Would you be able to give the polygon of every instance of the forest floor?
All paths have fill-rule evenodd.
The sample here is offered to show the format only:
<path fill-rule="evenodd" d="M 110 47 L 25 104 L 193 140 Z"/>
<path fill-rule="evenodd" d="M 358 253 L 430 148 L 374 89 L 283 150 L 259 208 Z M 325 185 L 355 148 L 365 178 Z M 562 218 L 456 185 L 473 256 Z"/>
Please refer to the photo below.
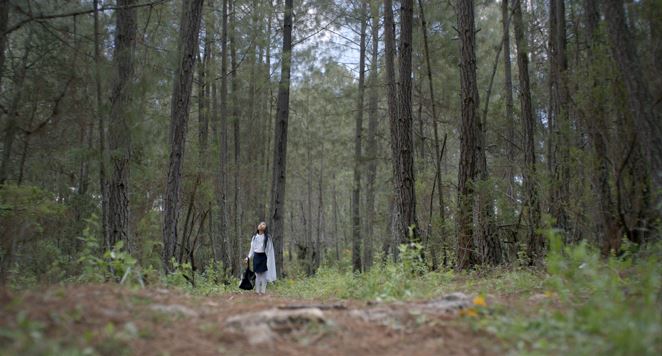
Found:
<path fill-rule="evenodd" d="M 452 293 L 436 299 L 404 302 L 382 303 L 358 301 L 292 299 L 274 295 L 258 296 L 251 292 L 240 292 L 211 296 L 200 296 L 173 289 L 156 288 L 136 289 L 108 284 L 50 286 L 19 292 L 0 291 L 0 354 L 77 354 L 182 355 L 253 354 L 269 350 L 268 354 L 285 355 L 439 355 L 487 355 L 504 353 L 507 347 L 495 337 L 472 326 L 471 319 L 484 302 L 459 293 Z M 497 303 L 506 301 L 489 300 Z"/>

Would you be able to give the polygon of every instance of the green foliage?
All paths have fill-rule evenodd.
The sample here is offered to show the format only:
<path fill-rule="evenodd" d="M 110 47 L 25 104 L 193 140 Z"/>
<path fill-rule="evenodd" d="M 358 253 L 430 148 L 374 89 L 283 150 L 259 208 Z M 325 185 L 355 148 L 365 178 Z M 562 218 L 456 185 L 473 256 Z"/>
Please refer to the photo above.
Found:
<path fill-rule="evenodd" d="M 87 220 L 82 236 L 78 238 L 83 244 L 83 248 L 77 261 L 81 268 L 80 275 L 76 278 L 81 282 L 101 282 L 105 281 L 104 260 L 98 257 L 100 246 L 97 235 L 95 233 L 97 224 L 96 220 L 96 215 Z"/>
<path fill-rule="evenodd" d="M 646 355 L 658 354 L 662 349 L 662 315 L 660 311 L 660 296 L 662 292 L 662 280 L 658 266 L 662 260 L 662 244 L 655 244 L 637 254 L 625 254 L 621 257 L 612 256 L 601 260 L 599 253 L 584 242 L 574 246 L 565 246 L 558 234 L 550 232 L 550 249 L 547 259 L 549 277 L 545 281 L 544 305 L 533 315 L 498 314 L 494 319 L 484 321 L 483 326 L 507 339 L 517 340 L 520 351 L 531 352 L 556 353 L 571 352 L 575 354 Z"/>
<path fill-rule="evenodd" d="M 275 292 L 289 297 L 308 298 L 331 298 L 373 300 L 396 300 L 422 298 L 433 296 L 439 292 L 439 288 L 452 279 L 453 273 L 449 271 L 425 273 L 426 267 L 421 258 L 422 245 L 418 244 L 400 245 L 401 259 L 399 263 L 388 262 L 384 264 L 376 265 L 368 271 L 361 274 L 352 273 L 350 268 L 342 268 L 342 264 L 335 266 L 322 266 L 312 278 L 296 278 L 278 281 L 275 285 Z"/>
<path fill-rule="evenodd" d="M 102 258 L 98 257 L 100 249 L 100 244 L 97 236 L 94 232 L 98 230 L 98 221 L 94 214 L 91 218 L 86 220 L 86 226 L 81 237 L 79 237 L 83 244 L 83 248 L 77 261 L 80 267 L 80 274 L 75 278 L 79 282 L 96 282 L 115 281 L 123 284 L 144 283 L 140 267 L 135 259 L 128 252 L 123 250 L 124 242 L 121 240 L 116 243 L 112 250 L 108 250 L 104 252 Z"/>
<path fill-rule="evenodd" d="M 41 322 L 30 319 L 25 311 L 20 311 L 13 322 L 11 327 L 3 326 L 0 327 L 0 344 L 1 354 L 6 355 L 87 355 L 94 354 L 91 349 L 81 350 L 65 346 L 60 340 L 50 338 L 45 335 L 45 325 Z"/>
<path fill-rule="evenodd" d="M 61 217 L 64 213 L 64 207 L 60 204 L 58 204 L 52 194 L 43 190 L 36 186 L 24 185 L 4 184 L 0 190 L 0 218 L 6 221 L 17 223 L 21 222 L 25 223 L 29 222 L 36 230 L 41 231 L 45 222 Z"/>

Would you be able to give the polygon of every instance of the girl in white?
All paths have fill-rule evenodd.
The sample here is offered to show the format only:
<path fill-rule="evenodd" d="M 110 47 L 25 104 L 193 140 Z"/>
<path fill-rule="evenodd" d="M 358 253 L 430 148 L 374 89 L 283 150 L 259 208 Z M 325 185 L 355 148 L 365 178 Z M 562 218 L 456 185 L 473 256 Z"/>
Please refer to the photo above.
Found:
<path fill-rule="evenodd" d="M 273 245 L 271 237 L 267 231 L 267 226 L 265 222 L 260 222 L 257 228 L 256 234 L 252 237 L 250 249 L 249 253 L 245 260 L 246 261 L 253 257 L 253 269 L 256 274 L 256 293 L 265 295 L 267 282 L 272 282 L 276 280 L 276 271 Z"/>

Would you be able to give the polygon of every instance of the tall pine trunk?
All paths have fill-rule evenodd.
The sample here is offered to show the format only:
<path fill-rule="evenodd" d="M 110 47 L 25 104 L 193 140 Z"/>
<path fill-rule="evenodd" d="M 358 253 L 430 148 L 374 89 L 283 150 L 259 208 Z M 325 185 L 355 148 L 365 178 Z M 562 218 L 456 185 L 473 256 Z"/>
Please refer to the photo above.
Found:
<path fill-rule="evenodd" d="M 527 225 L 527 254 L 531 265 L 540 261 L 543 244 L 542 237 L 536 232 L 540 222 L 540 207 L 536 185 L 535 146 L 534 134 L 535 130 L 535 122 L 531 96 L 529 73 L 528 45 L 524 29 L 522 11 L 520 1 L 515 0 L 513 17 L 514 21 L 515 38 L 517 47 L 517 63 L 520 85 L 520 106 L 523 134 L 524 165 L 522 169 L 523 175 L 524 197 L 524 206 Z"/>
<path fill-rule="evenodd" d="M 420 242 L 416 212 L 413 137 L 412 94 L 412 52 L 413 18 L 413 0 L 402 0 L 400 17 L 401 23 L 399 49 L 399 82 L 397 98 L 399 103 L 395 120 L 391 117 L 391 143 L 398 158 L 393 161 L 398 164 L 394 179 L 399 217 L 399 243 Z"/>
<path fill-rule="evenodd" d="M 515 137 L 514 108 L 512 77 L 512 70 L 510 44 L 510 17 L 509 0 L 502 0 L 501 4 L 502 16 L 503 40 L 504 78 L 504 86 L 506 105 L 506 126 L 507 144 L 506 155 L 508 160 L 506 176 L 507 182 L 507 196 L 514 199 L 515 189 L 514 190 L 515 183 L 514 179 L 515 173 Z M 522 0 L 513 0 L 519 2 Z"/>
<path fill-rule="evenodd" d="M 119 241 L 124 241 L 125 245 L 129 252 L 135 253 L 129 225 L 129 188 L 131 145 L 130 132 L 133 103 L 134 55 L 136 44 L 137 20 L 136 8 L 132 7 L 137 1 L 134 0 L 118 0 L 115 46 L 113 61 L 115 71 L 110 100 L 109 130 L 108 143 L 110 158 L 109 201 L 109 241 L 107 245 L 112 247 Z"/>
<path fill-rule="evenodd" d="M 474 14 L 474 5 L 473 0 L 457 0 L 458 29 L 460 42 L 461 125 L 460 130 L 460 155 L 458 179 L 458 205 L 457 220 L 458 226 L 457 249 L 457 269 L 468 269 L 478 262 L 475 254 L 473 239 L 474 231 L 472 211 L 472 207 L 474 200 L 475 189 L 474 185 L 477 181 L 479 165 L 477 148 L 480 143 L 479 138 L 479 103 L 476 79 L 475 35 Z"/>
<path fill-rule="evenodd" d="M 163 237 L 164 246 L 162 260 L 164 270 L 168 272 L 173 271 L 169 261 L 175 256 L 178 231 L 179 203 L 182 181 L 181 174 L 185 151 L 187 128 L 195 62 L 197 57 L 199 33 L 203 4 L 203 0 L 191 0 L 183 3 L 180 24 L 178 51 L 179 57 L 175 74 L 171 107 L 171 118 L 169 139 L 171 148 L 170 152 L 168 173 L 166 182 Z"/>
<path fill-rule="evenodd" d="M 378 53 L 380 13 L 378 4 L 371 2 L 371 57 L 369 81 L 370 91 L 368 99 L 368 120 L 367 143 L 365 159 L 367 164 L 366 185 L 365 228 L 363 249 L 363 267 L 365 272 L 371 267 L 373 258 L 373 246 L 372 248 L 375 216 L 375 185 L 377 170 L 377 132 L 379 124 L 378 101 L 379 91 L 377 65 L 379 60 Z"/>
<path fill-rule="evenodd" d="M 285 205 L 286 166 L 287 148 L 287 138 L 289 111 L 290 80 L 292 47 L 292 28 L 293 0 L 285 0 L 285 9 L 283 25 L 283 41 L 281 67 L 281 76 L 278 90 L 276 126 L 274 133 L 273 170 L 272 177 L 270 210 L 272 210 L 270 222 L 275 251 L 277 273 L 280 278 L 283 274 L 283 249 Z"/>
<path fill-rule="evenodd" d="M 360 13 L 361 28 L 360 33 L 359 72 L 358 89 L 357 108 L 355 122 L 354 159 L 354 167 L 352 197 L 352 268 L 354 272 L 361 271 L 361 236 L 360 201 L 362 158 L 362 128 L 364 105 L 365 81 L 366 32 L 367 24 L 367 2 L 362 1 Z"/>
<path fill-rule="evenodd" d="M 434 140 L 435 156 L 435 178 L 438 189 L 438 193 L 439 215 L 441 228 L 439 234 L 442 238 L 442 247 L 445 256 L 446 245 L 445 218 L 445 206 L 442 185 L 441 162 L 441 158 L 443 154 L 440 144 L 437 119 L 437 111 L 434 90 L 428 37 L 427 28 L 427 24 L 422 0 L 418 0 L 419 5 L 424 46 L 424 51 L 426 63 L 428 81 L 432 113 L 432 120 Z M 432 267 L 435 271 L 437 267 L 437 257 L 435 248 L 431 246 L 430 250 L 432 257 Z"/>
<path fill-rule="evenodd" d="M 620 77 L 623 81 L 627 95 L 629 109 L 632 114 L 637 137 L 649 170 L 648 175 L 652 177 L 653 187 L 652 191 L 655 198 L 653 204 L 659 208 L 661 204 L 659 190 L 662 186 L 662 121 L 659 112 L 654 109 L 652 96 L 645 80 L 642 68 L 635 44 L 635 40 L 626 21 L 623 0 L 605 0 L 603 3 L 607 25 L 609 41 L 611 52 L 620 72 Z"/>
<path fill-rule="evenodd" d="M 571 143 L 569 139 L 570 131 L 569 105 L 568 101 L 567 72 L 568 64 L 566 52 L 566 28 L 564 0 L 549 0 L 549 19 L 550 83 L 549 136 L 549 167 L 551 178 L 550 201 L 550 213 L 556 221 L 556 225 L 565 233 L 567 242 L 573 240 L 574 233 L 570 229 L 570 219 L 568 211 L 569 197 L 569 181 L 570 175 L 569 168 L 570 160 L 569 147 Z"/>

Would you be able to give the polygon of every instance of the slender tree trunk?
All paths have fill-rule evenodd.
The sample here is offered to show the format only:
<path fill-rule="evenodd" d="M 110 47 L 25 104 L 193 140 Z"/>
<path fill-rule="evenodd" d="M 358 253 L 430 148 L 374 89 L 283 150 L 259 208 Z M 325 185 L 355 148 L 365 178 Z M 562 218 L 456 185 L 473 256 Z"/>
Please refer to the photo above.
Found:
<path fill-rule="evenodd" d="M 397 88 L 395 76 L 395 30 L 392 0 L 384 0 L 384 32 L 386 88 L 388 113 L 391 138 L 397 130 L 396 123 L 398 119 L 398 107 Z M 398 180 L 400 169 L 399 158 L 400 160 L 399 150 L 395 142 L 391 139 L 391 147 L 392 167 L 394 190 L 395 197 L 399 200 L 398 193 Z M 399 203 L 396 200 L 395 205 L 396 209 L 394 212 L 395 216 L 393 217 L 394 221 L 400 221 Z M 398 227 L 392 231 L 395 236 L 406 235 L 405 230 L 401 230 L 401 226 L 399 224 Z"/>
<path fill-rule="evenodd" d="M 287 135 L 289 112 L 289 98 L 292 44 L 292 28 L 293 0 L 285 0 L 285 9 L 283 27 L 283 42 L 281 68 L 281 76 L 278 90 L 277 113 L 277 118 L 274 136 L 273 167 L 270 210 L 272 210 L 270 226 L 272 227 L 276 257 L 276 266 L 278 275 L 282 277 L 283 273 L 283 258 L 284 218 L 285 198 L 286 170 L 287 144 Z"/>
<path fill-rule="evenodd" d="M 7 28 L 9 18 L 8 16 L 9 14 L 10 0 L 0 0 L 0 90 L 2 87 L 2 80 L 4 76 L 5 51 L 6 47 L 6 41 L 7 35 L 5 32 Z"/>
<path fill-rule="evenodd" d="M 175 73 L 173 92 L 171 104 L 171 119 L 169 139 L 171 148 L 170 152 L 168 174 L 166 183 L 163 236 L 164 245 L 162 262 L 165 272 L 172 272 L 170 261 L 175 255 L 178 231 L 179 203 L 181 192 L 181 174 L 185 151 L 187 127 L 193 78 L 198 48 L 199 30 L 203 5 L 203 0 L 195 0 L 183 3 L 180 21 L 180 35 L 178 47 L 179 60 Z"/>
<path fill-rule="evenodd" d="M 221 80 L 219 110 L 220 114 L 220 166 L 218 199 L 219 207 L 219 220 L 220 224 L 219 229 L 219 238 L 222 249 L 223 266 L 226 271 L 234 265 L 234 261 L 232 261 L 232 250 L 228 233 L 228 220 L 229 216 L 227 203 L 228 187 L 227 181 L 228 169 L 228 89 L 227 77 L 228 75 L 227 65 L 228 53 L 227 49 L 228 37 L 228 0 L 223 0 L 222 9 L 221 61 Z"/>
<path fill-rule="evenodd" d="M 442 238 L 442 244 L 444 251 L 446 242 L 445 219 L 445 208 L 442 185 L 441 162 L 442 151 L 440 148 L 440 144 L 437 119 L 437 112 L 432 75 L 428 37 L 427 30 L 427 24 L 422 0 L 418 0 L 420 12 L 426 64 L 431 104 L 435 154 L 435 177 L 438 190 L 439 215 L 441 227 L 439 234 Z M 435 248 L 431 248 L 433 270 L 437 269 L 437 258 Z M 430 230 L 427 234 L 432 234 Z"/>
<path fill-rule="evenodd" d="M 340 262 L 340 240 L 338 232 L 338 206 L 337 199 L 336 180 L 335 173 L 332 178 L 334 183 L 333 184 L 332 193 L 333 205 L 332 210 L 333 208 L 333 233 L 335 245 L 335 254 L 336 262 Z"/>
<path fill-rule="evenodd" d="M 273 126 L 273 88 L 271 76 L 271 36 L 267 36 L 265 55 L 265 81 L 266 85 L 264 89 L 265 115 L 265 131 L 266 142 L 263 142 L 263 147 L 262 160 L 264 168 L 260 198 L 263 200 L 269 189 L 268 185 L 269 181 L 270 165 L 269 154 L 272 147 L 271 142 Z M 273 7 L 272 0 L 268 1 L 268 12 L 266 33 L 270 35 L 272 27 L 272 19 Z M 267 202 L 263 202 L 260 206 L 258 213 L 261 219 L 266 220 L 267 212 Z"/>
<path fill-rule="evenodd" d="M 323 198 L 324 170 L 324 141 L 321 141 L 320 156 L 320 169 L 318 177 L 318 209 L 316 229 L 316 238 L 315 247 L 316 253 L 314 261 L 314 268 L 316 272 L 321 264 L 324 249 L 322 248 L 323 240 L 323 235 L 325 230 L 324 223 L 324 202 Z"/>
<path fill-rule="evenodd" d="M 594 65 L 596 58 L 595 48 L 600 40 L 598 30 L 600 15 L 597 0 L 584 0 L 584 14 L 587 32 L 586 38 L 588 46 L 588 74 L 591 87 L 589 93 L 589 101 L 588 116 L 585 123 L 595 156 L 595 161 L 593 169 L 593 179 L 595 190 L 599 198 L 599 216 L 601 220 L 598 224 L 598 241 L 601 245 L 603 255 L 609 255 L 611 248 L 620 244 L 621 235 L 610 186 L 610 163 L 608 151 L 609 134 L 606 125 L 605 113 L 603 109 L 605 104 L 595 92 L 602 84 L 598 66 Z"/>
<path fill-rule="evenodd" d="M 457 269 L 469 269 L 477 262 L 474 249 L 473 237 L 474 231 L 472 220 L 472 206 L 475 192 L 474 183 L 478 180 L 479 167 L 477 147 L 481 143 L 478 137 L 480 128 L 478 113 L 479 103 L 476 79 L 475 36 L 474 13 L 474 7 L 473 0 L 457 0 L 458 29 L 460 41 L 461 116 L 460 141 L 460 155 L 458 181 L 458 206 Z"/>
<path fill-rule="evenodd" d="M 526 212 L 527 228 L 527 254 L 531 264 L 539 262 L 544 244 L 541 237 L 537 232 L 540 221 L 540 208 L 536 184 L 535 141 L 534 135 L 535 129 L 534 113 L 532 104 L 528 66 L 528 44 L 525 35 L 520 1 L 515 0 L 514 9 L 514 26 L 517 49 L 517 62 L 520 85 L 520 108 L 524 140 L 523 145 L 524 151 L 523 182 L 525 196 L 524 201 L 524 208 Z"/>
<path fill-rule="evenodd" d="M 367 165 L 366 208 L 365 206 L 366 214 L 363 253 L 363 262 L 364 272 L 371 268 L 373 260 L 373 253 L 372 249 L 375 215 L 375 185 L 377 170 L 377 132 L 379 124 L 378 109 L 378 101 L 379 91 L 377 65 L 379 60 L 378 53 L 380 12 L 379 5 L 375 3 L 371 3 L 371 40 L 372 48 L 371 53 L 370 74 L 369 78 L 370 92 L 368 100 L 368 125 L 366 155 L 365 158 Z"/>
<path fill-rule="evenodd" d="M 569 196 L 568 186 L 569 174 L 569 148 L 570 142 L 569 138 L 570 128 L 566 78 L 567 63 L 566 48 L 566 29 L 564 0 L 550 0 L 549 7 L 549 26 L 550 74 L 550 108 L 549 112 L 550 144 L 551 154 L 549 158 L 550 174 L 552 178 L 550 202 L 550 213 L 555 218 L 557 226 L 566 233 L 566 238 L 569 242 L 573 234 L 569 231 L 571 222 L 567 211 Z"/>
<path fill-rule="evenodd" d="M 398 199 L 400 214 L 402 234 L 400 236 L 400 243 L 415 242 L 420 242 L 419 231 L 416 213 L 415 181 L 414 168 L 412 100 L 412 52 L 413 18 L 413 0 L 402 0 L 400 19 L 401 26 L 399 50 L 399 72 L 400 84 L 398 97 L 399 101 L 397 122 L 391 124 L 391 140 L 395 143 L 398 153 L 399 173 L 396 177 L 396 192 L 400 195 Z"/>
<path fill-rule="evenodd" d="M 32 31 L 25 40 L 25 45 L 22 58 L 14 78 L 14 94 L 8 112 L 8 118 L 5 127 L 5 137 L 3 143 L 3 152 L 2 161 L 0 165 L 0 185 L 4 184 L 9 177 L 11 169 L 11 156 L 12 152 L 20 115 L 19 110 L 20 105 L 24 91 L 23 87 L 27 70 L 29 64 L 28 59 L 31 49 Z"/>
<path fill-rule="evenodd" d="M 352 266 L 354 272 L 361 271 L 361 231 L 360 208 L 360 194 L 361 180 L 362 160 L 362 128 L 364 106 L 365 78 L 366 37 L 367 19 L 367 2 L 362 0 L 360 18 L 361 24 L 360 41 L 359 64 L 358 96 L 357 103 L 354 149 L 354 169 L 352 199 Z"/>
<path fill-rule="evenodd" d="M 17 185 L 21 185 L 23 180 L 24 174 L 25 164 L 27 160 L 28 154 L 28 150 L 30 142 L 31 136 L 31 132 L 27 132 L 24 136 L 24 144 L 19 165 L 19 173 L 17 181 Z M 27 128 L 31 128 L 33 123 L 37 108 L 37 102 L 33 103 L 32 111 Z"/>
<path fill-rule="evenodd" d="M 645 160 L 648 164 L 653 184 L 654 204 L 659 211 L 661 204 L 659 190 L 662 186 L 662 122 L 659 112 L 654 109 L 652 96 L 646 84 L 634 39 L 627 24 L 624 9 L 623 0 L 604 0 L 603 5 L 607 22 L 608 36 L 612 54 L 620 73 L 628 97 L 628 104 L 630 111 L 633 115 L 636 130 L 637 140 L 642 148 Z"/>
<path fill-rule="evenodd" d="M 514 188 L 515 184 L 514 180 L 515 172 L 515 137 L 514 108 L 512 76 L 511 54 L 510 47 L 510 13 L 508 0 L 502 0 L 501 4 L 503 33 L 503 40 L 504 78 L 504 85 L 506 105 L 506 121 L 507 149 L 507 158 L 508 162 L 506 176 L 508 184 L 507 189 L 507 196 L 514 199 Z M 513 0 L 519 2 L 522 0 Z"/>
<path fill-rule="evenodd" d="M 136 42 L 137 20 L 136 9 L 130 6 L 135 5 L 136 0 L 118 0 L 117 21 L 114 57 L 115 76 L 110 99 L 109 134 L 110 167 L 111 173 L 109 184 L 109 228 L 110 234 L 109 245 L 114 246 L 117 241 L 124 241 L 126 247 L 131 254 L 135 253 L 133 243 L 129 229 L 129 184 L 131 151 L 130 126 L 130 118 L 132 113 L 133 95 L 134 57 Z"/>
<path fill-rule="evenodd" d="M 210 20 L 208 17 L 205 21 L 205 31 L 204 46 L 202 60 L 198 64 L 198 129 L 199 158 L 200 170 L 205 172 L 207 165 L 208 144 L 209 130 L 210 102 L 211 86 L 210 76 L 211 55 L 213 50 L 212 46 L 212 42 L 213 31 Z"/>
<path fill-rule="evenodd" d="M 235 15 L 236 9 L 234 0 L 230 0 L 230 27 L 229 31 L 230 41 L 231 68 L 232 110 L 232 119 L 234 142 L 234 158 L 233 197 L 234 237 L 231 246 L 233 247 L 232 268 L 232 276 L 240 276 L 241 272 L 241 239 L 239 218 L 241 205 L 240 206 L 239 167 L 240 148 L 239 105 L 239 82 L 237 76 L 238 65 L 237 64 L 237 55 L 235 31 Z"/>

